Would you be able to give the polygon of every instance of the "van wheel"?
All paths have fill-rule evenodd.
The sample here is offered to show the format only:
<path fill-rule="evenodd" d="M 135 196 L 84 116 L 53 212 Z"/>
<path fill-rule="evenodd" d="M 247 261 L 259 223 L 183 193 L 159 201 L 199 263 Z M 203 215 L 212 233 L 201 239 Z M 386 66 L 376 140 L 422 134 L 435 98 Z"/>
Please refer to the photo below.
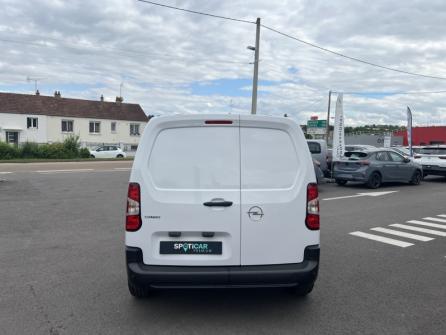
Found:
<path fill-rule="evenodd" d="M 372 173 L 367 182 L 367 185 L 369 188 L 376 189 L 380 187 L 382 182 L 382 178 L 380 174 L 377 172 L 373 172 L 375 173 Z"/>
<path fill-rule="evenodd" d="M 415 185 L 419 185 L 421 181 L 422 177 L 422 172 L 421 174 L 420 170 L 416 170 L 413 175 L 411 181 L 410 179 L 410 184 Z"/>
<path fill-rule="evenodd" d="M 335 181 L 338 185 L 342 186 L 347 184 L 347 180 L 337 179 Z"/>
<path fill-rule="evenodd" d="M 131 295 L 136 298 L 145 298 L 149 297 L 151 293 L 151 289 L 147 286 L 142 286 L 130 283 L 129 281 L 128 283 L 128 288 Z"/>
<path fill-rule="evenodd" d="M 123 155 L 122 154 L 118 154 L 117 157 L 118 158 L 123 158 Z"/>
<path fill-rule="evenodd" d="M 94 155 L 90 155 L 90 158 L 95 158 L 95 156 Z"/>
<path fill-rule="evenodd" d="M 313 290 L 314 284 L 315 283 L 311 283 L 311 284 L 300 285 L 290 288 L 290 292 L 295 295 L 301 297 L 303 297 L 309 294 Z"/>

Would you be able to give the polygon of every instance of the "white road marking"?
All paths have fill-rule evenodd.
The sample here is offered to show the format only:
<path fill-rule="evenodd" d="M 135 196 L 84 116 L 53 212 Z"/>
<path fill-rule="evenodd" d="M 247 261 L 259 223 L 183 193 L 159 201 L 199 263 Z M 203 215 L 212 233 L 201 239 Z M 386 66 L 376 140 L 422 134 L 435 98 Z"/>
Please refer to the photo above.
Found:
<path fill-rule="evenodd" d="M 94 171 L 94 169 L 68 169 L 64 170 L 39 170 L 35 172 L 45 174 L 58 173 L 62 173 L 79 172 L 83 172 Z"/>
<path fill-rule="evenodd" d="M 446 214 L 439 214 L 441 215 L 436 215 L 442 217 L 446 217 Z"/>
<path fill-rule="evenodd" d="M 405 242 L 385 237 L 383 237 L 376 235 L 365 233 L 359 231 L 348 233 L 351 235 L 361 237 L 368 239 L 377 241 L 405 248 L 413 245 L 413 243 Z"/>
<path fill-rule="evenodd" d="M 446 219 L 442 219 L 431 217 L 426 217 L 422 219 L 427 220 L 439 222 L 446 223 Z"/>
<path fill-rule="evenodd" d="M 377 228 L 371 228 L 371 230 L 372 230 L 393 235 L 400 236 L 406 238 L 422 241 L 424 241 L 424 242 L 433 240 L 435 238 L 408 233 L 390 229 L 379 227 L 375 227 Z"/>
<path fill-rule="evenodd" d="M 114 170 L 128 171 L 132 169 L 130 168 L 114 168 Z"/>
<path fill-rule="evenodd" d="M 13 172 L 0 172 L 0 174 L 10 174 Z"/>
<path fill-rule="evenodd" d="M 434 228 L 445 229 L 446 229 L 446 225 L 439 224 L 426 222 L 417 220 L 409 220 L 411 221 L 407 221 L 407 223 L 411 223 L 426 226 Z"/>
<path fill-rule="evenodd" d="M 442 232 L 434 230 L 417 227 L 401 224 L 392 224 L 389 226 L 411 230 L 424 233 L 440 236 L 442 236 L 446 237 L 446 232 Z"/>
<path fill-rule="evenodd" d="M 362 193 L 358 193 L 355 195 L 344 196 L 328 198 L 321 199 L 324 200 L 334 200 L 352 198 L 368 196 L 375 197 L 389 194 L 394 193 L 399 191 L 385 191 L 383 192 L 372 192 Z"/>

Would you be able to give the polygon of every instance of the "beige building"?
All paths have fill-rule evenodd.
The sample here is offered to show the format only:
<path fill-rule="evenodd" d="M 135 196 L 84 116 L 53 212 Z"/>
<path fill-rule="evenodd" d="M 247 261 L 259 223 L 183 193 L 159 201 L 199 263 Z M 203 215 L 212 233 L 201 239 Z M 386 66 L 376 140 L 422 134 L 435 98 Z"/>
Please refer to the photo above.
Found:
<path fill-rule="evenodd" d="M 139 142 L 140 136 L 149 119 L 141 108 L 139 104 L 122 103 L 118 97 L 116 102 L 106 102 L 102 97 L 98 101 L 62 98 L 59 92 L 55 92 L 55 96 L 43 96 L 38 94 L 34 95 L 7 93 L 0 93 L 0 140 L 17 145 L 27 141 L 42 143 L 62 142 L 67 136 L 78 135 L 83 146 L 91 147 L 102 144 L 115 144 L 127 151 L 135 150 Z"/>

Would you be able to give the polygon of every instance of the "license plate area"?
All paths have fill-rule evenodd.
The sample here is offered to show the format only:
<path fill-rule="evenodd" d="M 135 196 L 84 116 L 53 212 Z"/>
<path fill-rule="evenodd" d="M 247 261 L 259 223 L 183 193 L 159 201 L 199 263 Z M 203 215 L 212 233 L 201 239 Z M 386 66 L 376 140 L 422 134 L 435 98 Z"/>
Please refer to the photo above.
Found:
<path fill-rule="evenodd" d="M 160 254 L 165 255 L 222 255 L 222 241 L 160 241 Z"/>

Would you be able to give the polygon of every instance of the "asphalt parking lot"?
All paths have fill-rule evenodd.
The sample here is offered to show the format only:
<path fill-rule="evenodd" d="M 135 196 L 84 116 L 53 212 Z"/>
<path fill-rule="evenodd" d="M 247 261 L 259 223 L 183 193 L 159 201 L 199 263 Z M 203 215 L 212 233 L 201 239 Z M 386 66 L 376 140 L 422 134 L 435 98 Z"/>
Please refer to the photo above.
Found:
<path fill-rule="evenodd" d="M 127 186 L 131 161 L 89 163 L 0 164 L 0 334 L 237 334 L 445 334 L 446 325 L 446 178 L 429 177 L 418 186 L 394 184 L 373 191 L 356 184 L 341 187 L 334 184 L 323 184 L 320 188 L 321 208 L 321 262 L 319 276 L 314 291 L 306 298 L 297 298 L 281 290 L 166 291 L 160 292 L 148 300 L 134 300 L 127 291 L 124 258 L 124 214 Z"/>

